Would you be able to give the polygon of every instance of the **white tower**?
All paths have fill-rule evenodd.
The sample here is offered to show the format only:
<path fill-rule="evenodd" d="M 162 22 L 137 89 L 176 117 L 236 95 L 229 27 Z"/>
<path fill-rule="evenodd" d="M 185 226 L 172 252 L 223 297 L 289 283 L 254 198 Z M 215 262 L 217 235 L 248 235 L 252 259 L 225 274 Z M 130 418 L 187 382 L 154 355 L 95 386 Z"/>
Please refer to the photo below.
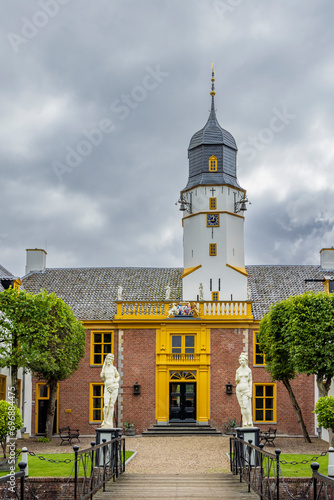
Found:
<path fill-rule="evenodd" d="M 189 178 L 186 187 L 181 191 L 180 208 L 183 212 L 183 243 L 184 253 L 183 300 L 247 301 L 247 275 L 244 262 L 244 212 L 246 208 L 246 191 L 239 186 L 236 175 L 236 165 L 237 147 L 234 139 L 230 133 L 220 127 L 216 117 L 214 102 L 215 93 L 214 89 L 215 73 L 212 69 L 211 111 L 206 125 L 192 136 L 188 150 L 189 164 Z"/>

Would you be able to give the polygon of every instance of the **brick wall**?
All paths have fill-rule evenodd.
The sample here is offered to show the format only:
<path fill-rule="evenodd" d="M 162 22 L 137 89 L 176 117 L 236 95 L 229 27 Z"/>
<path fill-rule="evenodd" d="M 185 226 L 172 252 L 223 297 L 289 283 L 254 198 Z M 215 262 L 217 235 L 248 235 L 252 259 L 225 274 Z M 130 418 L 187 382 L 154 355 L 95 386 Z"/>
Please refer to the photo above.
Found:
<path fill-rule="evenodd" d="M 155 422 L 156 377 L 156 330 L 124 330 L 123 339 L 123 380 L 122 391 L 123 403 L 122 418 L 123 422 L 130 420 L 135 423 L 137 433 L 140 433 Z M 141 391 L 140 395 L 133 395 L 133 386 L 137 381 L 141 387 Z"/>
<path fill-rule="evenodd" d="M 210 423 L 219 429 L 225 431 L 224 424 L 228 422 L 228 418 L 232 419 L 236 417 L 239 424 L 240 422 L 240 408 L 235 393 L 235 372 L 239 365 L 238 358 L 244 347 L 244 331 L 237 329 L 211 329 L 211 394 Z M 226 384 L 229 382 L 233 384 L 233 395 L 226 394 Z"/>
<path fill-rule="evenodd" d="M 236 417 L 239 422 L 241 414 L 235 391 L 235 373 L 239 365 L 238 358 L 244 347 L 244 330 L 234 329 L 211 329 L 211 423 L 220 429 L 224 430 L 223 423 Z M 277 424 L 273 424 L 278 429 L 278 433 L 286 434 L 301 435 L 302 432 L 299 425 L 287 391 L 282 382 L 276 382 L 277 398 Z M 314 408 L 314 376 L 299 375 L 291 384 L 302 411 L 305 423 L 310 434 L 314 434 L 314 416 L 312 412 Z M 265 367 L 259 367 L 253 366 L 253 331 L 249 330 L 248 346 L 249 366 L 252 371 L 253 383 L 273 383 Z M 233 383 L 233 395 L 227 395 L 225 391 L 225 385 L 229 382 Z M 266 422 L 265 424 L 255 424 L 261 429 L 267 429 L 271 424 Z"/>
<path fill-rule="evenodd" d="M 285 434 L 301 435 L 302 433 L 300 426 L 298 423 L 295 411 L 292 406 L 291 400 L 285 387 L 282 382 L 273 382 L 265 367 L 253 366 L 253 331 L 250 329 L 249 354 L 249 365 L 252 370 L 253 382 L 257 383 L 276 383 L 277 397 L 277 425 L 278 433 Z M 314 421 L 314 415 L 312 412 L 314 409 L 314 376 L 309 376 L 302 374 L 291 381 L 291 385 L 299 406 L 300 406 L 307 429 L 310 434 L 315 434 Z M 262 428 L 268 428 L 269 424 L 255 424 Z"/>

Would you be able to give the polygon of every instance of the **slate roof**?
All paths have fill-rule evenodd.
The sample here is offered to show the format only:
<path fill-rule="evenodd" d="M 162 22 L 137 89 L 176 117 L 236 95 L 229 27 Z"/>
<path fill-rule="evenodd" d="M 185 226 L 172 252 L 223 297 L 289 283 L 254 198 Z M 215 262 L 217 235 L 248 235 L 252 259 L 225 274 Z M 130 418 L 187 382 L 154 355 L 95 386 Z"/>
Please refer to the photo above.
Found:
<path fill-rule="evenodd" d="M 252 307 L 254 319 L 260 320 L 264 314 L 268 312 L 271 305 L 288 298 L 293 295 L 299 295 L 312 290 L 316 292 L 324 291 L 324 285 L 320 282 L 305 282 L 306 279 L 318 279 L 322 280 L 325 276 L 332 276 L 334 279 L 334 271 L 323 270 L 321 266 L 307 265 L 253 265 L 246 267 L 249 277 L 248 282 L 251 289 L 251 300 L 254 301 Z"/>
<path fill-rule="evenodd" d="M 232 149 L 237 150 L 237 146 L 235 140 L 231 134 L 227 131 L 221 127 L 217 119 L 214 106 L 214 99 L 212 99 L 211 111 L 206 125 L 192 136 L 188 149 L 192 149 L 199 146 L 203 144 L 217 144 L 226 145 Z"/>
<path fill-rule="evenodd" d="M 165 288 L 169 283 L 171 287 L 171 300 L 180 301 L 182 297 L 182 280 L 181 276 L 183 269 L 179 268 L 82 268 L 54 269 L 48 268 L 43 272 L 31 273 L 22 279 L 24 287 L 28 292 L 37 293 L 43 288 L 50 292 L 54 292 L 73 308 L 75 315 L 82 320 L 112 320 L 116 311 L 117 289 L 120 284 L 123 288 L 122 300 L 165 300 Z M 334 276 L 334 271 L 324 271 L 320 266 L 304 265 L 253 265 L 246 267 L 249 277 L 248 281 L 250 288 L 254 319 L 260 320 L 263 315 L 268 312 L 270 305 L 285 299 L 293 295 L 301 294 L 311 290 L 318 292 L 325 290 L 322 282 L 305 282 L 305 279 L 322 279 L 326 276 Z"/>
<path fill-rule="evenodd" d="M 122 299 L 131 301 L 140 300 L 165 300 L 165 287 L 169 284 L 171 288 L 171 299 L 177 301 L 181 299 L 182 293 L 182 284 L 181 275 L 184 269 L 178 268 L 111 268 L 80 268 L 56 269 L 48 268 L 43 272 L 31 273 L 22 279 L 24 288 L 31 293 L 37 293 L 44 287 L 49 293 L 54 292 L 66 302 L 73 310 L 77 318 L 81 320 L 109 320 L 113 318 L 116 312 L 117 289 L 119 285 L 123 287 Z"/>
<path fill-rule="evenodd" d="M 0 280 L 3 279 L 8 278 L 12 279 L 16 279 L 16 277 L 1 265 L 0 266 Z M 4 290 L 0 281 L 0 292 Z"/>

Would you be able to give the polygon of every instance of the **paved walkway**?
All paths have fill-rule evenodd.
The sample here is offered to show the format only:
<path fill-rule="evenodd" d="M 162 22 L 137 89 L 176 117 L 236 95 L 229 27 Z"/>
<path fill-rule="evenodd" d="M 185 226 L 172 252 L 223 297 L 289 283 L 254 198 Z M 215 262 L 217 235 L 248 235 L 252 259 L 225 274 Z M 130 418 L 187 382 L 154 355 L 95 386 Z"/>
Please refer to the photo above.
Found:
<path fill-rule="evenodd" d="M 192 498 L 203 499 L 238 500 L 254 500 L 259 498 L 254 492 L 248 493 L 247 485 L 244 483 L 240 483 L 237 477 L 227 474 L 197 474 L 165 475 L 125 473 L 114 483 L 110 481 L 106 487 L 106 492 L 99 491 L 94 497 L 94 500 L 131 499 L 187 499 Z"/>
<path fill-rule="evenodd" d="M 192 498 L 237 500 L 250 499 L 259 499 L 254 493 L 249 494 L 246 483 L 240 484 L 239 479 L 229 473 L 229 461 L 226 454 L 229 450 L 229 438 L 221 436 L 181 436 L 177 437 L 139 437 L 126 439 L 126 449 L 138 452 L 126 467 L 126 473 L 115 482 L 109 482 L 105 494 L 101 491 L 94 496 L 94 500 L 129 499 L 187 499 Z"/>

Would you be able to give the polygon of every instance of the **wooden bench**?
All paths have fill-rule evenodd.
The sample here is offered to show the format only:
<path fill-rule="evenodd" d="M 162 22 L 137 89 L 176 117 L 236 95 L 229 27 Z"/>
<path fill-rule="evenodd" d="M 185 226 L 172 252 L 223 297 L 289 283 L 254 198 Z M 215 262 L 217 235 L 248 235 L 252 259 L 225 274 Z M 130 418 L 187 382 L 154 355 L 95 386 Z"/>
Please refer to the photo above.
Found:
<path fill-rule="evenodd" d="M 274 441 L 276 437 L 276 435 L 277 429 L 271 428 L 269 428 L 268 431 L 263 431 L 259 433 L 259 435 L 260 441 L 264 441 L 264 445 L 268 443 L 269 444 L 273 444 L 274 446 Z"/>
<path fill-rule="evenodd" d="M 60 446 L 61 444 L 62 446 L 63 442 L 67 442 L 70 444 L 72 444 L 72 439 L 77 439 L 80 443 L 79 436 L 79 430 L 70 430 L 72 429 L 68 426 L 64 426 L 66 427 L 59 428 L 59 436 L 61 440 Z"/>

